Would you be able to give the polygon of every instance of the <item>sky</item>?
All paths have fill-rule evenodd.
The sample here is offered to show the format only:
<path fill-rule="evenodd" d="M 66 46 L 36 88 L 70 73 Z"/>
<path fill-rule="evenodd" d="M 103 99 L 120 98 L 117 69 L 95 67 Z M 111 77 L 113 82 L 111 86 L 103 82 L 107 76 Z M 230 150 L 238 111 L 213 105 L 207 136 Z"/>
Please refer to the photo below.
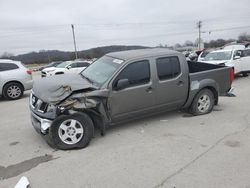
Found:
<path fill-rule="evenodd" d="M 12 53 L 16 55 L 33 51 L 46 50 L 55 50 L 72 51 L 74 50 L 71 24 L 74 24 L 75 30 L 77 50 L 84 50 L 94 47 L 110 45 L 133 45 L 156 46 L 161 44 L 170 46 L 179 43 L 183 44 L 186 40 L 195 41 L 198 36 L 198 30 L 196 24 L 200 19 L 202 22 L 202 37 L 203 41 L 208 41 L 212 39 L 225 38 L 223 39 L 236 38 L 240 34 L 245 32 L 250 34 L 250 0 L 190 0 L 186 1 L 182 0 L 90 0 L 6 0 L 0 0 L 0 55 L 5 52 Z"/>

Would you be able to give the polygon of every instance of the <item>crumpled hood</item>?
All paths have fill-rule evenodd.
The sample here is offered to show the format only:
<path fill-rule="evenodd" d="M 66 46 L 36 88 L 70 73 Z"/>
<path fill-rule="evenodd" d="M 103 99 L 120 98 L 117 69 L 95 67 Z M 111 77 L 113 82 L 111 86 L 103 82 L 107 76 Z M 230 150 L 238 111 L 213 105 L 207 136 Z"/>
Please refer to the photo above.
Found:
<path fill-rule="evenodd" d="M 95 86 L 85 79 L 79 74 L 62 74 L 64 75 L 59 75 L 43 78 L 35 81 L 33 85 L 33 91 L 34 95 L 43 101 L 47 103 L 51 103 L 51 104 L 60 102 L 61 101 L 70 95 L 74 91 L 88 89 L 96 89 L 96 86 Z"/>

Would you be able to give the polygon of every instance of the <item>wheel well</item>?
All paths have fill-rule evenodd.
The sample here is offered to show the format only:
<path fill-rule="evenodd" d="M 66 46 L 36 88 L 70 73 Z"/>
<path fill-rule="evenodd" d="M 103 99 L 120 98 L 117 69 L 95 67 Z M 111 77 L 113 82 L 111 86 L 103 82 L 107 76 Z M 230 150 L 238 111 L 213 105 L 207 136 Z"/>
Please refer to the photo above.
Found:
<path fill-rule="evenodd" d="M 102 136 L 104 136 L 106 131 L 106 127 L 102 117 L 101 114 L 100 115 L 97 111 L 93 110 L 87 110 L 83 111 L 85 113 L 90 117 L 93 122 L 95 128 L 99 130 Z"/>
<path fill-rule="evenodd" d="M 93 122 L 93 123 L 96 128 L 100 128 L 100 124 L 102 123 L 102 119 L 101 119 L 100 115 L 96 114 L 98 113 L 91 110 L 87 110 L 83 112 L 85 113 L 90 117 Z"/>
<path fill-rule="evenodd" d="M 55 73 L 55 75 L 60 74 L 64 74 L 64 72 L 59 72 Z"/>
<path fill-rule="evenodd" d="M 3 90 L 6 85 L 10 83 L 17 83 L 21 85 L 23 90 L 24 90 L 24 87 L 22 83 L 18 81 L 7 81 L 9 82 L 5 83 L 2 89 Z"/>
<path fill-rule="evenodd" d="M 215 105 L 219 104 L 218 103 L 218 94 L 217 90 L 213 87 L 209 86 L 206 87 L 202 89 L 207 89 L 211 90 L 214 96 L 215 101 Z"/>

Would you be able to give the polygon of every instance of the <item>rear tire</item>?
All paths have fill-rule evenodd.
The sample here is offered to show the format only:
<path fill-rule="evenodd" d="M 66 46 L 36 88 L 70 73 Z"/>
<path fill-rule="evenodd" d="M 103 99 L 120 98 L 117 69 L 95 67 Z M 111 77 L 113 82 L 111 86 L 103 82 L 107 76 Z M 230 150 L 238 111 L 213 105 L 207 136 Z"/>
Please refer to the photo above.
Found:
<path fill-rule="evenodd" d="M 6 99 L 11 100 L 15 100 L 20 99 L 23 95 L 24 90 L 23 86 L 19 83 L 15 82 L 12 82 L 8 83 L 4 86 L 3 91 L 3 97 Z"/>
<path fill-rule="evenodd" d="M 81 113 L 75 113 L 77 114 L 69 115 L 63 115 L 54 120 L 49 130 L 49 140 L 47 140 L 48 144 L 52 146 L 54 146 L 59 149 L 65 150 L 69 149 L 82 148 L 86 147 L 90 142 L 94 134 L 94 127 L 93 123 L 91 119 L 87 114 Z"/>
<path fill-rule="evenodd" d="M 214 106 L 215 101 L 213 92 L 211 90 L 207 89 L 203 89 L 196 95 L 191 105 L 190 109 L 190 113 L 192 113 L 194 115 L 201 115 L 206 114 L 211 112 Z"/>
<path fill-rule="evenodd" d="M 244 77 L 248 77 L 250 75 L 247 73 L 242 73 L 243 78 Z"/>

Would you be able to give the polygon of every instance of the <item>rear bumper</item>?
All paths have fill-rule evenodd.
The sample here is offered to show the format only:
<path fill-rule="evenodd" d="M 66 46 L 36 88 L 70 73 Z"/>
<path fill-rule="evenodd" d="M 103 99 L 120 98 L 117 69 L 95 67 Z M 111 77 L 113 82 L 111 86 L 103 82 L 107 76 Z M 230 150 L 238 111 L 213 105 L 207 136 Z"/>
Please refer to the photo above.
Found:
<path fill-rule="evenodd" d="M 34 82 L 32 79 L 27 81 L 23 84 L 24 86 L 24 90 L 28 90 L 32 89 L 33 85 L 33 81 Z"/>

